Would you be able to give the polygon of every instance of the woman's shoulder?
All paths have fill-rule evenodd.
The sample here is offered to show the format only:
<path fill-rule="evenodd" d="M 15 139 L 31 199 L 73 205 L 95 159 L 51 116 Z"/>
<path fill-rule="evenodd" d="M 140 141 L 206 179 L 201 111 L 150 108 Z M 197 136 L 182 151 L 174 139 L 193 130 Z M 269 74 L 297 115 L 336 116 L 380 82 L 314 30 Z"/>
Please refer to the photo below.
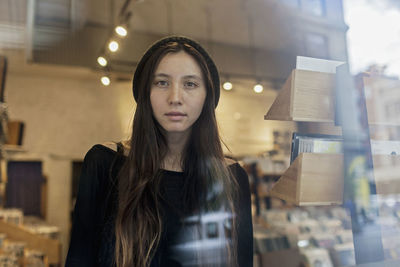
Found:
<path fill-rule="evenodd" d="M 96 144 L 91 147 L 86 153 L 85 157 L 84 158 L 84 162 L 86 165 L 90 165 L 94 166 L 96 165 L 101 166 L 105 166 L 105 167 L 114 159 L 116 154 L 116 150 L 114 150 L 110 143 L 104 143 L 102 144 Z"/>
<path fill-rule="evenodd" d="M 225 158 L 225 164 L 228 166 L 230 166 L 237 163 L 237 161 L 229 157 L 225 157 L 224 160 Z"/>
<path fill-rule="evenodd" d="M 232 174 L 234 175 L 239 183 L 240 184 L 244 183 L 248 183 L 248 177 L 247 173 L 244 169 L 236 160 L 229 158 L 225 158 L 225 161 Z"/>

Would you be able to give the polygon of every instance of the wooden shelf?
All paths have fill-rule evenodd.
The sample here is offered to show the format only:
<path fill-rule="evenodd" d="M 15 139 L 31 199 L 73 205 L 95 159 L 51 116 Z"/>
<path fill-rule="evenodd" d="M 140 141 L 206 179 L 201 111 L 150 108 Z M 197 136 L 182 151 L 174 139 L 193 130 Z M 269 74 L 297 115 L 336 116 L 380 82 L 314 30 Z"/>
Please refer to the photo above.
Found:
<path fill-rule="evenodd" d="M 28 151 L 21 146 L 17 145 L 15 145 L 6 144 L 2 146 L 3 150 L 9 153 L 12 152 L 24 152 Z"/>
<path fill-rule="evenodd" d="M 328 205 L 341 204 L 343 197 L 343 154 L 328 154 L 306 153 L 301 153 L 271 189 L 270 195 L 300 206 L 311 205 Z"/>
<path fill-rule="evenodd" d="M 376 184 L 377 193 L 382 195 L 389 194 L 400 194 L 400 155 L 374 155 L 373 159 L 374 169 L 374 176 Z"/>
<path fill-rule="evenodd" d="M 335 106 L 335 97 L 334 93 L 335 83 L 335 74 L 304 70 L 294 69 L 267 113 L 264 117 L 265 120 L 305 121 L 316 122 L 334 122 Z"/>
<path fill-rule="evenodd" d="M 301 153 L 283 175 L 279 179 L 272 188 L 268 195 L 279 198 L 299 206 L 312 205 L 326 205 L 341 204 L 343 196 L 343 185 L 344 181 L 343 176 L 343 154 L 329 154 L 307 153 Z M 393 194 L 400 194 L 400 155 L 373 155 L 374 169 L 374 176 L 378 195 Z"/>
<path fill-rule="evenodd" d="M 56 264 L 56 265 L 61 263 L 61 243 L 57 240 L 46 238 L 36 234 L 31 233 L 23 228 L 13 224 L 5 222 L 0 219 L 0 232 L 7 234 L 7 238 L 16 241 L 22 241 L 26 243 L 28 248 L 42 251 L 47 255 L 49 264 Z"/>

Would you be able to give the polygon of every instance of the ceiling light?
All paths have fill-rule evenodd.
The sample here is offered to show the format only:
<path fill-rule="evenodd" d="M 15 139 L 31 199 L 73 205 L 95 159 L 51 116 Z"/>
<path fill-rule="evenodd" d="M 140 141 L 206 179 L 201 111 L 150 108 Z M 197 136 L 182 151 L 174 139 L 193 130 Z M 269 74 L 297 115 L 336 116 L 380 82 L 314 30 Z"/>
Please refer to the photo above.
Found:
<path fill-rule="evenodd" d="M 127 31 L 125 27 L 121 26 L 117 26 L 115 29 L 115 31 L 119 36 L 124 37 L 127 35 Z"/>
<path fill-rule="evenodd" d="M 107 61 L 104 57 L 100 56 L 97 58 L 97 60 L 98 64 L 104 67 L 105 66 L 107 65 Z"/>
<path fill-rule="evenodd" d="M 101 83 L 105 86 L 106 86 L 110 85 L 110 81 L 109 77 L 105 76 L 104 76 L 102 77 L 101 78 Z"/>
<path fill-rule="evenodd" d="M 119 44 L 115 41 L 111 41 L 108 46 L 108 47 L 111 52 L 116 52 L 118 50 L 119 46 Z"/>
<path fill-rule="evenodd" d="M 233 87 L 232 83 L 228 82 L 225 82 L 223 85 L 223 87 L 224 89 L 229 91 L 229 89 L 230 91 Z"/>
<path fill-rule="evenodd" d="M 260 84 L 256 84 L 253 88 L 253 90 L 257 93 L 261 93 L 263 90 L 263 86 Z"/>

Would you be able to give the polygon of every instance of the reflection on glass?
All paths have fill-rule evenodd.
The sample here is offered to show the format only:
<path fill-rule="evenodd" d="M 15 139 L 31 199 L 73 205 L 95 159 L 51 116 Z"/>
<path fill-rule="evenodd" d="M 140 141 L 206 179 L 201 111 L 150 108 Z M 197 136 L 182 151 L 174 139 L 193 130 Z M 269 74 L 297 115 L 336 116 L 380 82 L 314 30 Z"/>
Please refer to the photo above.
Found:
<path fill-rule="evenodd" d="M 302 8 L 304 11 L 313 15 L 319 16 L 323 16 L 325 14 L 325 10 L 324 8 L 325 4 L 325 0 L 301 0 L 301 4 Z"/>
<path fill-rule="evenodd" d="M 216 211 L 194 216 L 187 217 L 183 221 L 182 227 L 176 237 L 172 242 L 170 250 L 170 258 L 184 266 L 224 266 L 227 264 L 228 254 L 228 248 L 231 244 L 230 236 L 231 228 L 232 213 L 221 211 Z"/>

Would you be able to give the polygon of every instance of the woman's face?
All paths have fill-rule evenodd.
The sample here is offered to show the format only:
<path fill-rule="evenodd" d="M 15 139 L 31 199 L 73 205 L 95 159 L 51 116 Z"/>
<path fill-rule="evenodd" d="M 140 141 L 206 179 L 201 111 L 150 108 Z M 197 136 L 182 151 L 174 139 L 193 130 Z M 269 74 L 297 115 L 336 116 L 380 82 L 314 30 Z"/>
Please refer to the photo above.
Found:
<path fill-rule="evenodd" d="M 194 58 L 190 55 L 183 51 L 175 53 L 169 53 L 162 58 L 154 74 L 154 79 L 151 86 L 150 97 L 151 104 L 154 116 L 160 125 L 169 133 L 184 133 L 188 132 L 195 121 L 197 120 L 201 113 L 206 96 L 206 85 L 200 67 Z"/>

